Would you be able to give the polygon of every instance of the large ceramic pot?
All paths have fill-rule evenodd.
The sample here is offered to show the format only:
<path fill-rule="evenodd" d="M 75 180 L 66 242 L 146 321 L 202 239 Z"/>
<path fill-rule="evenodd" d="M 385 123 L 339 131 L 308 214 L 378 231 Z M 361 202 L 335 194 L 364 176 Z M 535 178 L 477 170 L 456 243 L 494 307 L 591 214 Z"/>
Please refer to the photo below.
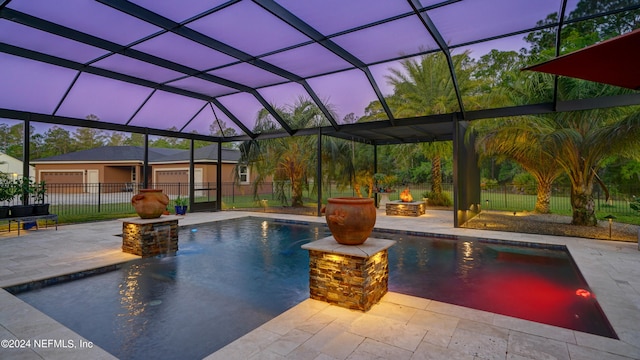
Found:
<path fill-rule="evenodd" d="M 166 209 L 169 202 L 167 195 L 163 194 L 161 189 L 141 189 L 140 192 L 132 197 L 131 203 L 134 207 L 137 214 L 144 219 L 148 219 L 159 218 Z"/>
<path fill-rule="evenodd" d="M 329 228 L 335 239 L 338 243 L 348 245 L 358 245 L 364 243 L 369 236 L 376 222 L 376 210 L 374 206 L 374 199 L 370 198 L 343 197 L 337 198 L 328 198 L 328 204 L 325 209 L 326 220 Z"/>

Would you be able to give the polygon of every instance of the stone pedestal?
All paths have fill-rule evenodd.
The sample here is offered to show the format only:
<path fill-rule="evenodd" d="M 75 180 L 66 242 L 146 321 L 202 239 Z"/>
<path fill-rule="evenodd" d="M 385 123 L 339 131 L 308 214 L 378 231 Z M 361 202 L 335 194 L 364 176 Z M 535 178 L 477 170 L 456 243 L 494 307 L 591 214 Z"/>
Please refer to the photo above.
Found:
<path fill-rule="evenodd" d="M 378 208 L 381 209 L 385 209 L 385 205 L 390 201 L 389 198 L 390 193 L 388 192 L 379 192 L 378 195 L 379 195 L 379 199 Z"/>
<path fill-rule="evenodd" d="M 337 243 L 334 238 L 331 236 L 326 238 L 303 245 L 302 248 L 308 250 L 310 255 L 310 297 L 346 308 L 367 311 L 382 298 L 388 289 L 388 277 L 389 273 L 388 260 L 388 248 L 395 244 L 395 241 L 382 239 L 370 238 L 362 245 L 342 245 Z"/>
<path fill-rule="evenodd" d="M 148 257 L 165 254 L 174 253 L 178 251 L 178 220 L 182 218 L 174 215 L 168 215 L 153 219 L 143 219 L 139 217 L 120 219 L 123 223 L 123 243 L 122 248 L 123 252 L 129 253 L 144 257 Z"/>

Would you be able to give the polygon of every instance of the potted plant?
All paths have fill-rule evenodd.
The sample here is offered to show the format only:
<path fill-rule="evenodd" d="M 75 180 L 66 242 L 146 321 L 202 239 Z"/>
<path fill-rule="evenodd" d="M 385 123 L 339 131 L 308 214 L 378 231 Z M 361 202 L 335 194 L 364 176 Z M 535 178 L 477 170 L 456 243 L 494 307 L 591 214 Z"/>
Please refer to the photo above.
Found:
<path fill-rule="evenodd" d="M 13 205 L 10 209 L 12 217 L 23 217 L 33 215 L 33 206 L 29 205 L 29 199 L 31 195 L 35 193 L 35 186 L 34 181 L 28 177 L 20 177 L 14 180 L 14 196 L 16 195 L 20 198 L 22 205 Z"/>
<path fill-rule="evenodd" d="M 384 192 L 385 188 L 385 180 L 387 176 L 386 174 L 381 173 L 377 173 L 373 175 L 373 177 L 375 185 L 375 190 L 379 192 Z"/>
<path fill-rule="evenodd" d="M 176 215 L 185 215 L 187 211 L 188 203 L 188 198 L 183 198 L 179 195 L 174 201 L 175 211 Z"/>
<path fill-rule="evenodd" d="M 0 202 L 6 202 L 14 198 L 15 192 L 15 187 L 13 181 L 4 173 L 0 173 Z M 6 205 L 0 205 L 0 218 L 6 218 L 9 216 L 10 206 Z"/>
<path fill-rule="evenodd" d="M 43 179 L 35 186 L 34 193 L 35 204 L 34 205 L 34 215 L 49 215 L 49 203 L 44 202 L 47 195 L 46 193 L 47 191 L 46 183 Z"/>
<path fill-rule="evenodd" d="M 375 187 L 377 191 L 382 193 L 387 192 L 393 192 L 395 186 L 399 184 L 398 178 L 394 175 L 389 175 L 382 173 L 377 173 L 373 176 L 375 183 Z"/>
<path fill-rule="evenodd" d="M 388 175 L 387 177 L 386 175 L 384 182 L 386 186 L 385 191 L 388 192 L 395 192 L 394 188 L 398 186 L 400 182 L 397 176 L 393 175 Z"/>

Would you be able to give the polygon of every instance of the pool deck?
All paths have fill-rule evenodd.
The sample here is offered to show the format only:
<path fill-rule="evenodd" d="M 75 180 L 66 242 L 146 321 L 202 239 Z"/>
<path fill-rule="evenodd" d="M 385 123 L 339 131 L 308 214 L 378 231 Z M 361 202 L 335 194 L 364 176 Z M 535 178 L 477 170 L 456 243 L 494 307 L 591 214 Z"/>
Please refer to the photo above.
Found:
<path fill-rule="evenodd" d="M 387 216 L 379 209 L 376 228 L 566 245 L 619 337 L 617 340 L 421 298 L 390 292 L 367 313 L 349 310 L 308 299 L 206 358 L 210 359 L 468 359 L 640 359 L 640 252 L 637 244 L 576 238 L 454 228 L 452 212 L 428 210 L 426 214 L 419 217 Z M 138 257 L 121 252 L 121 221 L 107 221 L 76 225 L 60 225 L 57 231 L 53 228 L 22 232 L 0 233 L 0 284 L 2 288 L 129 261 Z M 0 359 L 114 359 L 109 353 L 95 346 L 89 348 L 85 339 L 4 290 L 0 290 Z M 189 214 L 179 222 L 181 226 L 248 216 L 264 217 L 323 223 L 325 218 L 266 213 L 225 211 L 226 212 Z M 19 340 L 24 344 L 31 339 L 31 345 L 21 349 L 10 349 L 3 340 Z"/>

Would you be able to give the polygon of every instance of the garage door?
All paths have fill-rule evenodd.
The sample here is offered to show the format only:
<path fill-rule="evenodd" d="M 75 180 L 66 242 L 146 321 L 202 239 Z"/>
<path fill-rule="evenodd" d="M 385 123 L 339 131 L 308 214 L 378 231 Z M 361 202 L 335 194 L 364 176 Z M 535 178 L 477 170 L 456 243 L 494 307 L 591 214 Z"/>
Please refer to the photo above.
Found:
<path fill-rule="evenodd" d="M 80 193 L 84 192 L 83 179 L 83 171 L 72 172 L 43 172 L 40 174 L 41 180 L 44 180 L 47 184 L 48 192 L 55 193 Z"/>
<path fill-rule="evenodd" d="M 163 170 L 156 172 L 156 183 L 188 183 L 188 170 Z"/>
<path fill-rule="evenodd" d="M 155 173 L 156 188 L 159 188 L 163 190 L 163 192 L 169 195 L 179 195 L 185 196 L 188 192 L 188 170 L 160 170 Z"/>

